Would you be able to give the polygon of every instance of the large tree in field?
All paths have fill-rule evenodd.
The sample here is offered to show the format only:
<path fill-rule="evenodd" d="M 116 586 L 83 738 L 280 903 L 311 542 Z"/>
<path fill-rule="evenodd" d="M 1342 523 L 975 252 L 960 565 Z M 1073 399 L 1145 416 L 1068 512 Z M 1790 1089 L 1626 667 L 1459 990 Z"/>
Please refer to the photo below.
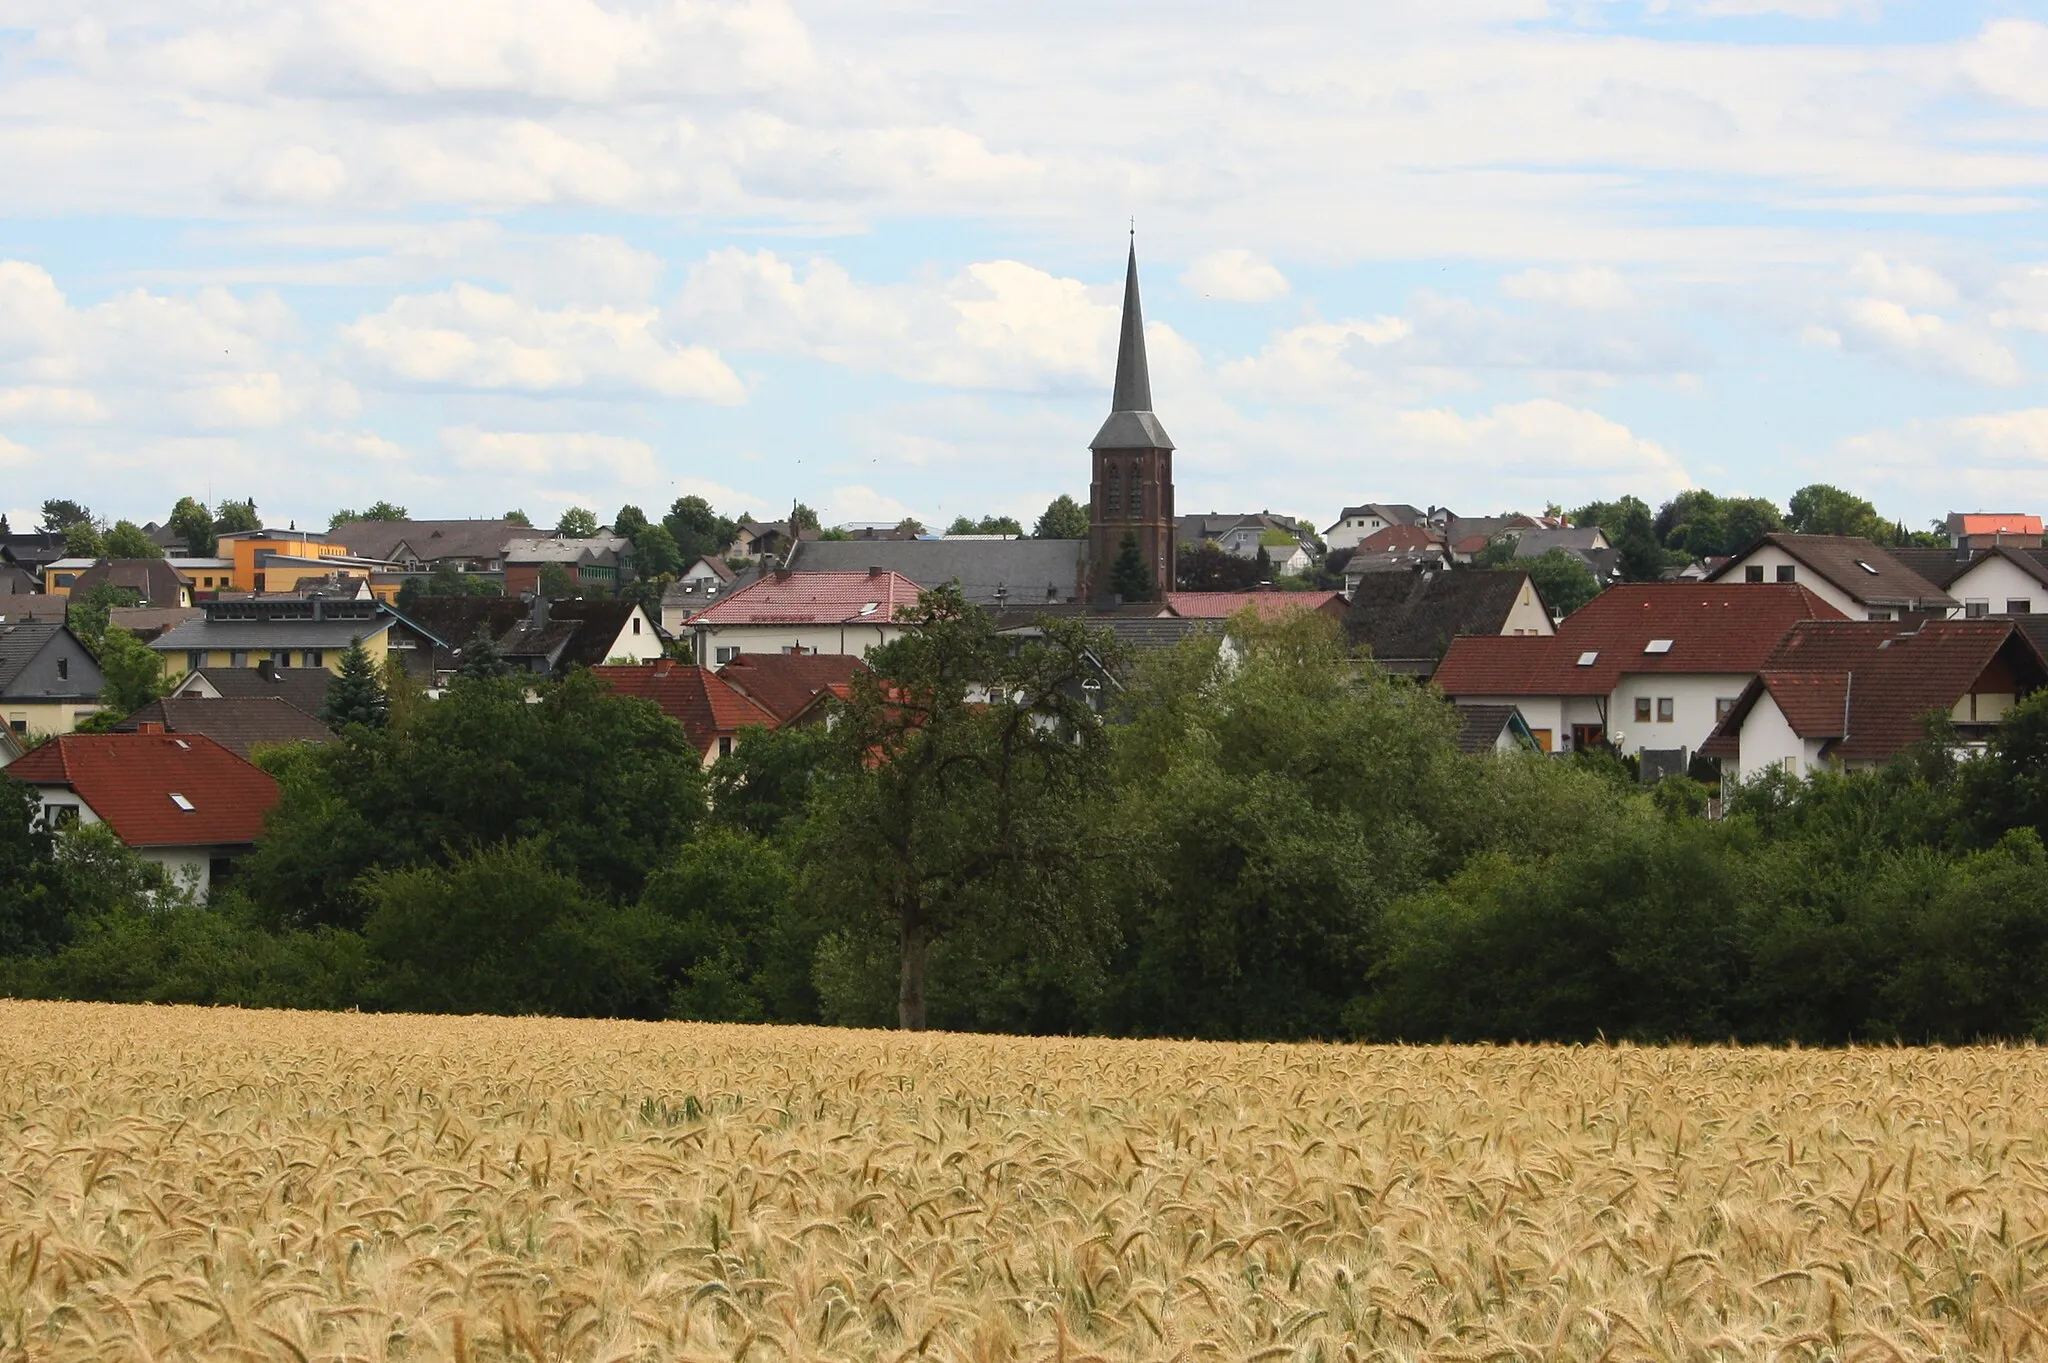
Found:
<path fill-rule="evenodd" d="M 871 670 L 856 677 L 854 695 L 831 731 L 834 752 L 820 777 L 804 837 L 809 895 L 821 914 L 870 941 L 878 931 L 894 938 L 898 967 L 898 1025 L 920 1031 L 927 1023 L 927 964 L 934 944 L 987 927 L 1039 933 L 1048 950 L 1074 952 L 1089 940 L 1085 806 L 1107 777 L 1108 746 L 1100 720 L 1084 699 L 1106 644 L 1074 621 L 1042 620 L 1038 636 L 1021 642 L 997 632 L 989 616 L 949 587 L 926 593 L 904 616 L 912 631 L 868 656 Z"/>

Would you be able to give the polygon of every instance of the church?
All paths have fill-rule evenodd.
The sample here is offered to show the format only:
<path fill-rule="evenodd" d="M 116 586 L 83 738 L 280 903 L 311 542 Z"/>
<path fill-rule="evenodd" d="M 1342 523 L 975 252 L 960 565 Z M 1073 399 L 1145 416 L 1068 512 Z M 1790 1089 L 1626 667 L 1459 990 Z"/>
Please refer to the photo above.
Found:
<path fill-rule="evenodd" d="M 1127 537 L 1133 538 L 1155 593 L 1171 590 L 1174 584 L 1174 487 L 1172 471 L 1173 444 L 1153 410 L 1134 242 L 1128 258 L 1111 412 L 1092 441 L 1091 523 L 1088 558 L 1089 601 L 1106 604 L 1116 590 L 1111 585 L 1112 570 Z"/>

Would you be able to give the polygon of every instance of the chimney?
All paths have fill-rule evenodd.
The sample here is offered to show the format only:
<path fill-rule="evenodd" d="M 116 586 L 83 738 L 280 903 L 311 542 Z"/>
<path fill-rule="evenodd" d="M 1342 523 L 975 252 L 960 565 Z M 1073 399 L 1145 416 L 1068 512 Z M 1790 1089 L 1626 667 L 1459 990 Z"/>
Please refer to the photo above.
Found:
<path fill-rule="evenodd" d="M 530 625 L 536 631 L 542 630 L 547 626 L 549 618 L 549 604 L 544 592 L 536 588 L 531 606 Z"/>
<path fill-rule="evenodd" d="M 774 574 L 776 581 L 785 583 L 791 580 L 793 573 L 792 569 L 784 568 L 777 568 Z"/>
<path fill-rule="evenodd" d="M 867 571 L 870 578 L 876 578 L 885 576 L 888 570 L 884 568 L 876 566 L 870 566 Z"/>
<path fill-rule="evenodd" d="M 274 659 L 266 658 L 259 661 L 257 668 L 258 676 L 268 682 L 275 682 L 277 678 Z"/>
<path fill-rule="evenodd" d="M 166 732 L 165 727 L 162 723 L 154 722 L 141 722 L 137 724 L 135 732 L 139 734 L 156 735 L 161 735 Z"/>

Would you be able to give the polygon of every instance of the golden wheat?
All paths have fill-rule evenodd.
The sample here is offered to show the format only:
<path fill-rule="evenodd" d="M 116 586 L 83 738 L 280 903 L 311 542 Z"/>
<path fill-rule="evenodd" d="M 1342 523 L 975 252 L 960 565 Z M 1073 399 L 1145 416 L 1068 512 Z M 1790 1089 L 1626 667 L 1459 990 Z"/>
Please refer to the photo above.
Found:
<path fill-rule="evenodd" d="M 1051 1360 L 1348 1361 L 1371 1359 L 1981 1359 L 2048 1355 L 2048 1088 L 2042 1053 L 2028 1050 L 1799 1052 L 1612 1049 L 1404 1049 L 1131 1043 L 534 1020 L 437 1019 L 0 1003 L 0 1358 L 89 1359 Z"/>

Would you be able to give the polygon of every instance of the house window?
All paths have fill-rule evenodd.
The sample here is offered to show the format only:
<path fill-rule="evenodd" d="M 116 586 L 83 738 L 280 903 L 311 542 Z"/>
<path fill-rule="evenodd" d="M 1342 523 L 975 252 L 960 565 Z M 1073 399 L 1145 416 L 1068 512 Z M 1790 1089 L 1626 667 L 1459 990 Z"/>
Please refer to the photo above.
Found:
<path fill-rule="evenodd" d="M 290 665 L 290 651 L 274 651 L 271 655 L 271 661 L 275 667 L 287 669 Z"/>
<path fill-rule="evenodd" d="M 1796 572 L 1794 564 L 1777 565 L 1775 577 L 1778 583 L 1793 583 L 1796 579 Z"/>
<path fill-rule="evenodd" d="M 57 675 L 59 679 L 69 679 L 69 658 L 58 658 L 56 665 Z"/>
<path fill-rule="evenodd" d="M 307 668 L 319 668 L 324 667 L 324 652 L 319 650 L 305 650 L 302 654 L 302 665 Z"/>
<path fill-rule="evenodd" d="M 53 831 L 72 826 L 79 822 L 80 811 L 78 806 L 69 804 L 52 804 L 45 807 L 44 818 L 46 828 Z"/>
<path fill-rule="evenodd" d="M 1726 719 L 1732 712 L 1736 704 L 1736 697 L 1720 697 L 1715 700 L 1715 717 L 1717 723 Z"/>
<path fill-rule="evenodd" d="M 1637 722 L 1650 722 L 1652 717 L 1652 702 L 1650 697 L 1636 697 L 1634 704 L 1634 717 Z"/>
<path fill-rule="evenodd" d="M 719 646 L 714 649 L 714 665 L 722 665 L 730 662 L 742 653 L 739 646 Z"/>
<path fill-rule="evenodd" d="M 231 651 L 230 656 L 231 661 L 230 665 L 234 668 L 246 668 L 250 665 L 249 660 L 249 655 L 247 651 Z"/>
<path fill-rule="evenodd" d="M 1662 723 L 1673 722 L 1675 710 L 1674 698 L 1670 697 L 1661 697 L 1657 699 L 1657 722 Z"/>
<path fill-rule="evenodd" d="M 186 659 L 187 671 L 198 671 L 204 669 L 206 657 L 205 652 L 200 650 L 193 650 L 187 652 Z"/>
<path fill-rule="evenodd" d="M 67 588 L 73 585 L 76 575 L 68 573 L 54 574 L 54 585 Z"/>
<path fill-rule="evenodd" d="M 26 734 L 27 722 L 24 717 L 12 717 L 9 721 L 9 727 L 15 734 Z"/>
<path fill-rule="evenodd" d="M 2015 599 L 2007 599 L 2005 610 L 2006 614 L 2031 614 L 2031 599 Z"/>
<path fill-rule="evenodd" d="M 636 614 L 631 621 L 631 632 L 635 635 L 641 634 L 641 620 Z"/>
<path fill-rule="evenodd" d="M 1989 605 L 1988 600 L 1975 599 L 1965 601 L 1965 617 L 1969 619 L 1977 619 L 1985 617 L 1989 612 Z"/>
<path fill-rule="evenodd" d="M 1866 613 L 1866 620 L 1880 622 L 1890 621 L 1895 617 L 1891 610 L 1874 610 Z"/>
<path fill-rule="evenodd" d="M 733 738 L 729 735 L 721 735 L 718 741 L 718 751 L 721 758 L 730 756 L 733 750 Z"/>
<path fill-rule="evenodd" d="M 1750 565 L 1745 567 L 1745 583 L 1762 583 L 1765 579 L 1763 565 Z"/>

